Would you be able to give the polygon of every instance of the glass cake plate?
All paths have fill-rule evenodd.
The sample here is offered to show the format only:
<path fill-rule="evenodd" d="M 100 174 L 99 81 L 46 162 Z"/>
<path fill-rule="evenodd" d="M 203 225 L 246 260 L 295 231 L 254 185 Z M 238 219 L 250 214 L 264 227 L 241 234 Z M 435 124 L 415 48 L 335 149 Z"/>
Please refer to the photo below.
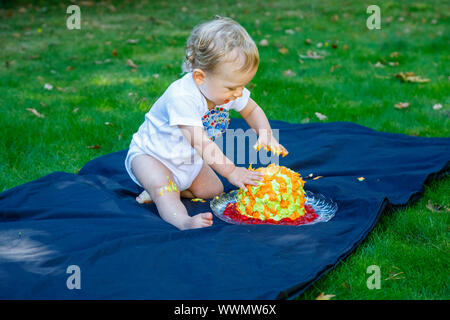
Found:
<path fill-rule="evenodd" d="M 310 205 L 315 211 L 318 216 L 315 220 L 309 223 L 298 225 L 309 225 L 314 224 L 320 222 L 326 222 L 333 218 L 338 209 L 337 203 L 323 195 L 311 192 L 312 191 L 305 190 L 305 194 L 306 200 L 305 205 Z M 223 215 L 224 211 L 229 203 L 237 202 L 237 194 L 238 190 L 234 190 L 228 193 L 224 193 L 212 199 L 210 203 L 210 206 L 214 214 L 220 219 L 228 223 L 241 225 L 250 223 L 238 221 L 233 220 L 227 216 Z M 271 224 L 270 222 L 265 224 Z"/>

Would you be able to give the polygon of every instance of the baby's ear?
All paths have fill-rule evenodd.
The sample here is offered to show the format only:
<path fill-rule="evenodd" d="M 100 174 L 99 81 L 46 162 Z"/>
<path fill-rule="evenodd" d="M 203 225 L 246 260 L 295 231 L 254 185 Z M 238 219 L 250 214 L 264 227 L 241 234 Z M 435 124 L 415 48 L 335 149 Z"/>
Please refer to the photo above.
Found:
<path fill-rule="evenodd" d="M 205 76 L 205 72 L 203 70 L 199 69 L 194 69 L 193 72 L 193 78 L 196 84 L 199 86 L 203 84 Z"/>

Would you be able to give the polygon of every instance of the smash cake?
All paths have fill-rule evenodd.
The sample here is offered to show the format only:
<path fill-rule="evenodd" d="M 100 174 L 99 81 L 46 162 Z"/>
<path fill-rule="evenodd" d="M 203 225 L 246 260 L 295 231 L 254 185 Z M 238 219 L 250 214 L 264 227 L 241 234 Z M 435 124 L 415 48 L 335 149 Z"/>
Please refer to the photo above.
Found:
<path fill-rule="evenodd" d="M 310 205 L 305 205 L 306 199 L 303 187 L 305 182 L 300 176 L 300 174 L 286 167 L 273 164 L 253 170 L 250 165 L 249 170 L 258 171 L 264 173 L 263 180 L 259 182 L 256 186 L 250 185 L 246 185 L 246 190 L 240 188 L 236 195 L 237 201 L 228 204 L 223 214 L 236 222 L 255 224 L 273 224 L 296 225 L 309 223 L 315 220 L 318 216 Z"/>

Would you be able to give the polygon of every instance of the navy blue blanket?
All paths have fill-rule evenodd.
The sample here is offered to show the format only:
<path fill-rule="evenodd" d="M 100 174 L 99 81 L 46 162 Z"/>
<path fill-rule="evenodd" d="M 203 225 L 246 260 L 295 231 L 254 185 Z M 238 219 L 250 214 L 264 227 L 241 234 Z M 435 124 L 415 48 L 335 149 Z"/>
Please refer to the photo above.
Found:
<path fill-rule="evenodd" d="M 339 210 L 334 218 L 326 223 L 298 227 L 265 225 L 247 226 L 231 225 L 215 218 L 213 227 L 181 231 L 163 221 L 158 215 L 154 204 L 138 205 L 134 197 L 142 190 L 129 179 L 124 168 L 125 150 L 103 156 L 86 164 L 78 174 L 57 172 L 6 191 L 0 194 L 0 298 L 5 299 L 276 299 L 293 298 L 347 256 L 364 240 L 386 208 L 406 205 L 421 196 L 424 183 L 434 177 L 438 178 L 448 172 L 450 156 L 450 138 L 426 138 L 379 132 L 356 124 L 344 122 L 301 124 L 291 124 L 279 121 L 270 121 L 273 128 L 280 129 L 280 141 L 291 153 L 280 160 L 280 164 L 299 172 L 304 177 L 312 173 L 323 178 L 306 182 L 305 189 L 321 193 L 337 202 Z M 194 202 L 183 199 L 190 214 L 209 211 L 209 203 Z M 243 119 L 233 119 L 230 128 L 248 127 Z M 68 289 L 67 283 L 75 284 L 74 274 L 79 275 L 81 289 Z M 236 188 L 221 178 L 227 192 Z M 72 265 L 78 266 L 80 274 L 67 268 Z"/>

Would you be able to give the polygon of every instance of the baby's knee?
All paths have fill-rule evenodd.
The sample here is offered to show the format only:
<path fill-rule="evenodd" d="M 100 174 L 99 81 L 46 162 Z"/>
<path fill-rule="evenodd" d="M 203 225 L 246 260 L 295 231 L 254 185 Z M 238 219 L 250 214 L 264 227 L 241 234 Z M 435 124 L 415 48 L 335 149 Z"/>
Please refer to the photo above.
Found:
<path fill-rule="evenodd" d="M 175 194 L 179 195 L 180 191 L 176 183 L 169 179 L 166 183 L 160 183 L 150 186 L 148 191 L 150 194 L 152 199 L 155 200 L 163 196 L 170 194 Z"/>

